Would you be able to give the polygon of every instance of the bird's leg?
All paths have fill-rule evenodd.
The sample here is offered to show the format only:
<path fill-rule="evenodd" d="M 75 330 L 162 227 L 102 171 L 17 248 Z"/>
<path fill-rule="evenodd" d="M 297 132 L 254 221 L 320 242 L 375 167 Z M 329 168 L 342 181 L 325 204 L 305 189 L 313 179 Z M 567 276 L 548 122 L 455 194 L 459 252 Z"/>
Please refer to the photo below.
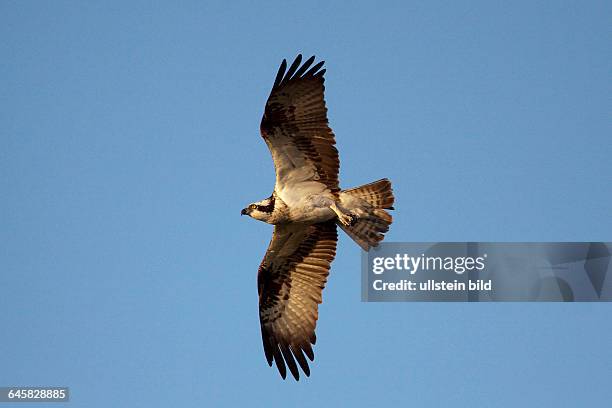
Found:
<path fill-rule="evenodd" d="M 329 208 L 334 212 L 341 223 L 346 226 L 352 226 L 357 221 L 357 217 L 349 211 L 342 209 L 338 206 L 336 202 L 333 202 Z"/>

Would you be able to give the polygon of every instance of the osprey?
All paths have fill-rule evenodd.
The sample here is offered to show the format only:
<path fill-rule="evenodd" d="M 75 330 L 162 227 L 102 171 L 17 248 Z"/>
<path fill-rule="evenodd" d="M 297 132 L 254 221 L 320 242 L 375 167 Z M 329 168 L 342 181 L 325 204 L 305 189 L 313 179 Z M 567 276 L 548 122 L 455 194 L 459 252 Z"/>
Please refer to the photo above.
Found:
<path fill-rule="evenodd" d="M 329 126 L 324 98 L 324 60 L 313 65 L 315 57 L 311 57 L 301 65 L 302 56 L 298 55 L 287 71 L 287 60 L 282 61 L 266 104 L 260 127 L 261 134 L 272 155 L 276 176 L 275 188 L 270 197 L 245 207 L 240 213 L 275 226 L 272 238 L 258 271 L 259 313 L 264 352 L 269 366 L 274 362 L 284 380 L 288 367 L 295 379 L 299 380 L 298 363 L 307 377 L 311 374 L 306 358 L 314 360 L 315 329 L 318 316 L 318 306 L 322 301 L 322 294 L 336 250 L 337 238 L 336 224 L 343 230 L 366 252 L 382 240 L 393 219 L 385 209 L 393 209 L 394 198 L 389 180 L 383 179 L 356 188 L 341 190 L 338 181 L 339 163 L 334 134 Z"/>

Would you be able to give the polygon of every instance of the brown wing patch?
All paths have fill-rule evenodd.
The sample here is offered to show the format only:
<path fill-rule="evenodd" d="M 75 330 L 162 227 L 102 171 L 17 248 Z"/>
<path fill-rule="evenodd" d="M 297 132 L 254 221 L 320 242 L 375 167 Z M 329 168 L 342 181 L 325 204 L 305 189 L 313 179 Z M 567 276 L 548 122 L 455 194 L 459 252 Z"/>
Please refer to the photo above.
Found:
<path fill-rule="evenodd" d="M 275 157 L 274 152 L 282 150 L 283 146 L 291 142 L 299 151 L 316 169 L 315 180 L 324 183 L 331 191 L 335 192 L 339 190 L 338 182 L 339 160 L 333 132 L 329 126 L 324 96 L 324 77 L 325 69 L 321 69 L 323 61 L 311 66 L 314 61 L 314 56 L 310 58 L 300 67 L 302 56 L 299 55 L 285 74 L 287 64 L 285 59 L 281 65 L 277 74 L 275 82 L 267 102 L 260 127 L 262 136 Z M 278 178 L 280 173 L 279 164 L 275 162 Z"/>
<path fill-rule="evenodd" d="M 322 301 L 322 291 L 325 286 L 331 263 L 335 256 L 337 237 L 336 224 L 333 221 L 309 226 L 277 226 L 265 257 L 260 266 L 258 274 L 259 309 L 263 346 L 267 361 L 270 367 L 274 361 L 282 377 L 286 378 L 287 366 L 295 379 L 299 380 L 298 363 L 307 377 L 311 373 L 305 356 L 313 362 L 314 356 L 311 344 L 316 342 L 315 329 L 318 316 L 318 306 Z"/>

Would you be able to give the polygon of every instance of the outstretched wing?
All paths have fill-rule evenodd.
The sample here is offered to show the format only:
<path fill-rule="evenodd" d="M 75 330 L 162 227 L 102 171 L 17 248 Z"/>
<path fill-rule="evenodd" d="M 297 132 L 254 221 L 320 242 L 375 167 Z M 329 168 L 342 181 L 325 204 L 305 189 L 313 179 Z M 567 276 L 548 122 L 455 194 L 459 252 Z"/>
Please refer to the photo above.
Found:
<path fill-rule="evenodd" d="M 322 301 L 322 294 L 336 249 L 337 235 L 335 222 L 332 221 L 308 226 L 293 224 L 277 225 L 265 256 L 259 268 L 258 276 L 259 312 L 264 352 L 269 365 L 274 361 L 282 377 L 286 379 L 286 365 L 296 380 L 300 380 L 296 361 L 308 377 L 311 372 L 304 354 L 313 362 L 314 356 L 311 344 L 316 344 L 315 329 L 318 316 L 318 306 Z"/>
<path fill-rule="evenodd" d="M 274 162 L 276 174 L 275 190 L 286 203 L 291 204 L 293 197 L 300 198 L 305 191 L 317 193 L 327 190 L 334 192 L 339 191 L 338 180 L 339 163 L 338 152 L 335 146 L 335 137 L 328 123 L 327 110 L 324 99 L 324 77 L 325 69 L 321 69 L 324 60 L 311 67 L 316 57 L 311 57 L 300 66 L 302 58 L 299 54 L 287 71 L 287 63 L 284 59 L 278 71 L 270 96 L 267 101 L 260 128 L 263 137 L 271 152 Z M 302 193 L 294 193 L 297 189 Z"/>

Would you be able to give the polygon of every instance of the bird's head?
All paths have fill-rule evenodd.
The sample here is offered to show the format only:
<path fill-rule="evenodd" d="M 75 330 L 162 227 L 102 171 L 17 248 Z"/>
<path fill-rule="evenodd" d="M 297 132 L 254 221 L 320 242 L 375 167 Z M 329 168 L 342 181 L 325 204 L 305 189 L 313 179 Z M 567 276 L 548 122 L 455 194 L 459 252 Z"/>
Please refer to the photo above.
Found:
<path fill-rule="evenodd" d="M 274 195 L 261 201 L 253 203 L 248 206 L 241 211 L 241 215 L 247 215 L 253 218 L 261 221 L 268 222 L 270 219 L 274 210 L 274 202 L 275 204 Z"/>

